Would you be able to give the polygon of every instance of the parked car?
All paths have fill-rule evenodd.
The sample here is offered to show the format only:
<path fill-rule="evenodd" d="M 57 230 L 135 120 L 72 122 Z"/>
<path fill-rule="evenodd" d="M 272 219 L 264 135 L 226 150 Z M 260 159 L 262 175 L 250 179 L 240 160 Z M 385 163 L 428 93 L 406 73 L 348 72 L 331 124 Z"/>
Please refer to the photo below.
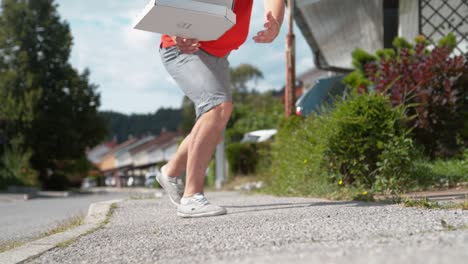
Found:
<path fill-rule="evenodd" d="M 346 85 L 342 82 L 345 75 L 336 76 L 325 78 L 319 80 L 309 88 L 307 90 L 296 102 L 296 114 L 300 116 L 306 116 L 314 112 L 319 113 L 322 105 L 325 104 L 333 105 L 334 98 L 344 96 L 346 91 Z"/>
<path fill-rule="evenodd" d="M 259 130 L 246 133 L 241 141 L 241 142 L 245 143 L 246 142 L 251 142 L 255 143 L 267 141 L 273 138 L 277 131 L 276 129 L 271 129 L 269 130 Z"/>
<path fill-rule="evenodd" d="M 143 176 L 130 176 L 127 178 L 126 185 L 128 187 L 132 187 L 143 186 L 145 182 L 145 180 Z"/>
<path fill-rule="evenodd" d="M 115 178 L 112 176 L 107 176 L 105 179 L 105 185 L 108 186 L 115 186 L 116 184 Z"/>
<path fill-rule="evenodd" d="M 97 185 L 97 182 L 95 178 L 91 178 L 87 177 L 89 178 L 85 178 L 82 182 L 81 188 L 84 189 L 88 189 L 94 187 L 98 186 Z"/>

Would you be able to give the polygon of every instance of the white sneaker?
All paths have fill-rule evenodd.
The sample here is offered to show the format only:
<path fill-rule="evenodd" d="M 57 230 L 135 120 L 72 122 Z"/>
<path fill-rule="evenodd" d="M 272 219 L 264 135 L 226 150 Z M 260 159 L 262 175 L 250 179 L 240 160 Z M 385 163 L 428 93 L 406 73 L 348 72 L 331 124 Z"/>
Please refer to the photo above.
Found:
<path fill-rule="evenodd" d="M 188 218 L 203 217 L 223 215 L 227 213 L 227 211 L 225 208 L 212 204 L 210 204 L 203 194 L 199 193 L 191 197 L 186 198 L 182 198 L 177 210 L 177 215 L 184 218 Z"/>
<path fill-rule="evenodd" d="M 164 173 L 166 165 L 165 164 L 162 168 L 161 166 L 160 172 L 156 177 L 156 179 L 163 189 L 165 190 L 169 197 L 171 201 L 174 205 L 178 206 L 183 195 L 185 187 L 181 177 L 170 177 Z"/>

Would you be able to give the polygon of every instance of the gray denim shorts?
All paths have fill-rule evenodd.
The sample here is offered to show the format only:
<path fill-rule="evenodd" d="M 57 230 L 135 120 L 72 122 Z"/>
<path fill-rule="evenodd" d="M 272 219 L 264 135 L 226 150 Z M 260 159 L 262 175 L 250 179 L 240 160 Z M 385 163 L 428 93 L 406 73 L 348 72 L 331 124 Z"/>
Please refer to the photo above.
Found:
<path fill-rule="evenodd" d="M 220 58 L 209 54 L 202 50 L 200 50 L 193 54 L 182 54 L 176 46 L 172 46 L 167 48 L 160 48 L 161 59 L 168 72 L 173 78 L 185 94 L 195 105 L 196 119 L 216 106 L 224 102 L 232 102 L 232 95 L 230 87 L 230 77 L 229 64 L 227 56 Z"/>

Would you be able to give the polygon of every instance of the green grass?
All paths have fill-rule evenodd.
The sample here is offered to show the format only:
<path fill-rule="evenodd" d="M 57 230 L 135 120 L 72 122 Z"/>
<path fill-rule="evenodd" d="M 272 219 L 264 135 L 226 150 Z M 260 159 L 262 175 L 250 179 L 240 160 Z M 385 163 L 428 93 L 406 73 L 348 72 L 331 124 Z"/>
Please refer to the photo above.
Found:
<path fill-rule="evenodd" d="M 11 242 L 4 242 L 0 243 L 0 253 L 5 252 L 28 243 L 28 241 L 13 241 Z"/>
<path fill-rule="evenodd" d="M 294 168 L 286 168 L 275 177 L 273 178 L 269 175 L 260 178 L 267 183 L 267 187 L 260 192 L 282 196 L 311 196 L 325 198 L 335 200 L 357 200 L 372 201 L 371 195 L 361 195 L 364 191 L 378 195 L 385 195 L 387 201 L 389 196 L 396 204 L 402 199 L 398 196 L 406 192 L 398 192 L 390 196 L 383 193 L 374 193 L 369 189 L 365 189 L 358 187 L 349 186 L 345 187 L 330 183 L 327 179 L 330 176 L 314 176 L 311 174 L 306 178 L 296 177 L 303 171 L 308 171 L 312 172 L 317 170 L 310 168 L 312 161 L 308 160 L 304 160 L 303 162 L 294 164 L 283 164 Z M 416 191 L 444 189 L 461 185 L 468 184 L 468 156 L 465 151 L 465 159 L 458 159 L 427 161 L 415 161 L 414 165 L 416 168 L 411 176 L 411 181 L 406 187 L 406 191 Z M 430 207 L 434 205 L 429 202 L 419 201 L 420 202 L 410 201 L 406 204 L 422 207 Z M 467 201 L 464 206 L 456 205 L 463 209 L 468 207 Z M 294 155 L 300 154 L 303 150 L 298 150 Z M 291 172 L 286 176 L 286 171 Z"/>
<path fill-rule="evenodd" d="M 42 237 L 45 237 L 60 233 L 78 226 L 84 223 L 84 214 L 80 214 L 64 220 L 59 222 L 56 226 L 43 233 Z"/>
<path fill-rule="evenodd" d="M 457 209 L 468 210 L 468 198 L 466 199 L 462 202 L 454 202 L 442 203 L 435 201 L 431 201 L 426 198 L 422 198 L 424 199 L 408 199 L 403 202 L 404 207 L 413 207 L 429 209 Z"/>
<path fill-rule="evenodd" d="M 112 203 L 109 210 L 106 215 L 106 218 L 100 226 L 100 227 L 104 227 L 103 226 L 108 224 L 110 221 L 110 219 L 114 212 L 117 207 L 117 204 L 116 203 Z"/>
<path fill-rule="evenodd" d="M 408 199 L 403 202 L 403 205 L 406 207 L 415 207 L 420 208 L 433 209 L 440 208 L 440 204 L 436 202 L 428 200 L 427 198 L 422 198 L 424 199 Z"/>
<path fill-rule="evenodd" d="M 439 159 L 434 161 L 430 161 L 424 160 L 415 162 L 415 169 L 413 177 L 415 180 L 415 190 L 420 190 L 432 188 L 444 188 L 457 186 L 457 184 L 464 183 L 468 183 L 468 150 L 466 150 L 462 159 L 455 159 L 443 160 Z"/>

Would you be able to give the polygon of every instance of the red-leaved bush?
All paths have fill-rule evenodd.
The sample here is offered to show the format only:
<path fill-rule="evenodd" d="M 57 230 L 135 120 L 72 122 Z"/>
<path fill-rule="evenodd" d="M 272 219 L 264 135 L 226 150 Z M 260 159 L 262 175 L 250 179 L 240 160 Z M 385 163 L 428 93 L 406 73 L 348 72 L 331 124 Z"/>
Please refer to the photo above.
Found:
<path fill-rule="evenodd" d="M 408 124 L 413 127 L 416 141 L 422 144 L 430 157 L 434 158 L 438 156 L 445 157 L 454 155 L 461 147 L 460 136 L 464 127 L 464 115 L 462 109 L 466 109 L 468 65 L 466 58 L 462 56 L 451 56 L 452 48 L 448 45 L 440 45 L 429 51 L 426 41 L 419 41 L 414 47 L 408 44 L 396 48 L 396 52 L 389 50 L 378 53 L 378 59 L 367 62 L 363 65 L 362 72 L 367 79 L 366 85 L 360 85 L 358 89 L 362 92 L 367 91 L 369 87 L 373 87 L 375 91 L 387 95 L 395 106 L 403 104 L 407 106 L 408 116 L 412 117 Z"/>

